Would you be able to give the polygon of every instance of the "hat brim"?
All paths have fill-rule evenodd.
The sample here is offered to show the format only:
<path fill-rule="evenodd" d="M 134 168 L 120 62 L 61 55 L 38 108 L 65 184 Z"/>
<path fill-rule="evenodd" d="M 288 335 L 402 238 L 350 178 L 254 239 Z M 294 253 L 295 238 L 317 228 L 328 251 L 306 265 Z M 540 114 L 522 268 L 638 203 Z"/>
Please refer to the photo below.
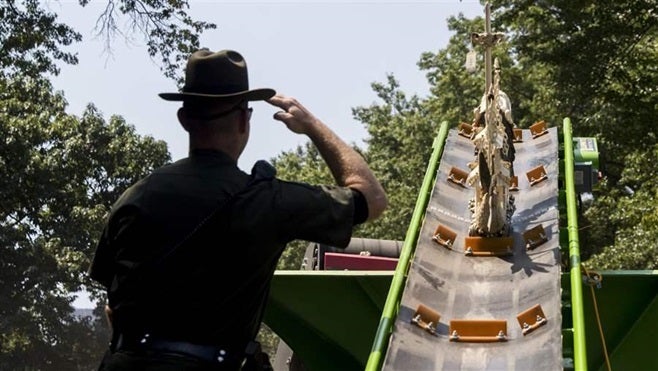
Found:
<path fill-rule="evenodd" d="M 215 94 L 207 94 L 187 92 L 177 93 L 160 93 L 159 96 L 163 99 L 169 101 L 180 101 L 198 98 L 202 99 L 225 100 L 240 100 L 253 101 L 266 100 L 272 97 L 276 94 L 275 90 L 267 88 L 260 88 L 236 93 L 219 95 Z"/>

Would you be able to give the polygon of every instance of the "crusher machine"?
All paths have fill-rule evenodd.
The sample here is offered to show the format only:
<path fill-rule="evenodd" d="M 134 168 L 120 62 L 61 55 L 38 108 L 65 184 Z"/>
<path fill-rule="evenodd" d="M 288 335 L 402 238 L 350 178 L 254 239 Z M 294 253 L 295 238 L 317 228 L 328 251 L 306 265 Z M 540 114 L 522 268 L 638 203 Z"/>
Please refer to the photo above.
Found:
<path fill-rule="evenodd" d="M 534 144 L 546 143 L 557 152 L 525 161 L 525 168 L 545 167 L 547 179 L 533 186 L 522 171 L 523 153 L 519 145 L 517 207 L 513 220 L 514 251 L 519 256 L 473 256 L 464 253 L 465 207 L 454 213 L 438 207 L 444 200 L 456 204 L 444 192 L 462 193 L 462 201 L 467 203 L 469 190 L 448 180 L 452 168 L 464 166 L 456 146 L 468 144 L 458 128 L 443 122 L 435 141 L 410 224 L 394 270 L 363 269 L 364 259 L 380 257 L 374 267 L 381 265 L 382 255 L 357 253 L 360 266 L 330 270 L 317 263 L 325 253 L 339 254 L 336 249 L 314 249 L 305 257 L 308 267 L 303 271 L 276 271 L 264 321 L 295 353 L 298 362 L 278 362 L 278 370 L 332 371 L 337 370 L 596 370 L 631 370 L 658 370 L 658 355 L 655 334 L 658 329 L 658 271 L 587 271 L 580 261 L 578 234 L 578 189 L 585 186 L 578 181 L 598 167 L 596 141 L 592 138 L 572 138 L 570 120 L 565 118 L 561 128 L 547 128 L 548 133 L 534 139 L 529 130 L 523 133 L 524 146 L 530 151 Z M 469 321 L 475 321 L 503 325 L 505 339 L 498 339 L 498 333 L 483 334 L 487 341 L 470 342 L 451 339 L 451 325 L 469 329 Z M 546 241 L 528 250 L 525 234 L 538 225 L 542 226 Z M 442 225 L 454 232 L 454 244 L 449 248 L 437 242 Z M 534 329 L 528 332 L 518 318 L 525 313 L 538 314 L 546 321 L 525 322 Z M 550 200 L 524 209 L 525 200 L 537 198 Z"/>
<path fill-rule="evenodd" d="M 580 261 L 578 230 L 578 200 L 592 191 L 599 169 L 597 144 L 595 138 L 573 138 L 570 118 L 565 118 L 560 128 L 540 120 L 527 129 L 517 128 L 513 121 L 509 99 L 499 86 L 499 65 L 491 57 L 491 49 L 503 36 L 490 30 L 488 3 L 486 7 L 486 32 L 472 35 L 473 43 L 485 46 L 485 92 L 471 122 L 450 128 L 444 121 L 440 128 L 402 248 L 396 241 L 356 241 L 344 251 L 328 248 L 308 249 L 303 271 L 276 272 L 264 322 L 277 333 L 294 354 L 295 362 L 274 361 L 280 370 L 332 370 L 534 370 L 658 370 L 658 299 L 658 273 L 654 271 L 625 271 L 589 272 Z"/>

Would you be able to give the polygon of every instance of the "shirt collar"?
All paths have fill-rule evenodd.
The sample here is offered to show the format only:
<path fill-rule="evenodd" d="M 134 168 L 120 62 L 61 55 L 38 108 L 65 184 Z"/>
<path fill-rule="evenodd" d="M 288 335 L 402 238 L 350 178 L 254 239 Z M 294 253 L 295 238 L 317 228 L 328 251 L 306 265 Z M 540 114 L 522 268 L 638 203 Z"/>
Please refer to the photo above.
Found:
<path fill-rule="evenodd" d="M 197 149 L 199 148 L 190 150 L 189 158 L 212 158 L 220 160 L 224 162 L 237 163 L 227 154 L 219 150 L 211 149 Z"/>

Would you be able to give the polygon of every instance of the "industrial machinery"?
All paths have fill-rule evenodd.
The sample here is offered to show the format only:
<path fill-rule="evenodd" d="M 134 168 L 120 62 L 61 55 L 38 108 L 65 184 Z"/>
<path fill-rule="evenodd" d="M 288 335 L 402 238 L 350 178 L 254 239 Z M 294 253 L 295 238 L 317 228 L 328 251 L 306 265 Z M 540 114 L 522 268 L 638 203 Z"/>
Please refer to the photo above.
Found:
<path fill-rule="evenodd" d="M 444 189 L 458 190 L 447 179 L 452 166 L 448 161 L 458 154 L 457 143 L 468 144 L 457 129 L 443 123 L 437 137 L 407 233 L 400 250 L 395 270 L 338 269 L 326 270 L 312 262 L 331 249 L 312 248 L 306 257 L 310 270 L 276 272 L 265 321 L 296 354 L 298 368 L 283 363 L 288 370 L 408 370 L 501 369 L 525 370 L 536 359 L 541 365 L 530 369 L 605 370 L 608 362 L 613 370 L 658 370 L 655 334 L 658 318 L 658 271 L 610 271 L 588 272 L 580 262 L 577 217 L 577 197 L 574 172 L 576 162 L 590 162 L 593 152 L 582 157 L 575 148 L 582 139 L 571 137 L 571 121 L 566 117 L 560 129 L 552 128 L 538 140 L 558 142 L 557 152 L 546 166 L 548 178 L 535 189 L 527 178 L 520 180 L 515 219 L 530 218 L 525 228 L 513 224 L 514 248 L 521 260 L 513 260 L 514 255 L 486 257 L 467 256 L 461 250 L 469 221 L 467 207 L 462 206 L 462 229 L 452 226 L 452 231 L 463 231 L 450 250 L 434 241 L 441 216 L 449 217 L 449 212 L 440 213 L 438 200 L 451 198 Z M 450 341 L 450 324 L 453 320 L 504 320 L 507 332 L 505 341 L 475 343 Z M 547 323 L 526 334 L 517 316 L 533 310 L 538 303 Z M 533 229 L 532 225 L 542 225 L 548 241 L 530 250 L 525 246 L 523 234 Z M 525 209 L 522 192 L 550 194 L 549 198 L 557 207 L 544 204 Z M 427 324 L 427 314 L 437 314 L 435 335 L 412 322 L 418 312 Z M 494 302 L 491 308 L 470 307 L 475 299 Z M 369 258 L 364 249 L 349 252 L 363 260 Z M 524 140 L 530 145 L 532 136 L 529 131 L 523 131 Z M 557 225 L 554 217 L 538 213 L 543 210 L 557 216 Z M 393 257 L 374 252 L 371 257 Z M 537 359 L 525 353 L 537 350 Z M 503 314 L 505 305 L 510 305 L 509 313 Z M 531 162 L 526 167 L 538 166 L 539 162 Z M 554 181 L 558 189 L 548 190 Z M 519 150 L 519 166 L 524 160 Z M 490 280 L 479 282 L 487 274 Z"/>
<path fill-rule="evenodd" d="M 439 131 L 404 242 L 355 239 L 346 252 L 315 245 L 307 251 L 305 270 L 276 272 L 265 321 L 294 352 L 297 362 L 277 363 L 282 370 L 584 370 L 591 369 L 658 370 L 658 350 L 654 334 L 658 328 L 658 271 L 621 271 L 589 272 L 580 262 L 578 232 L 578 202 L 592 191 L 599 174 L 598 150 L 595 138 L 573 138 L 570 118 L 564 118 L 560 128 L 540 120 L 526 130 L 515 127 L 508 99 L 499 86 L 497 62 L 491 61 L 490 48 L 501 36 L 491 32 L 487 5 L 487 28 L 484 34 L 474 34 L 472 40 L 486 48 L 486 85 L 481 105 L 475 109 L 473 121 L 455 126 L 444 122 Z"/>

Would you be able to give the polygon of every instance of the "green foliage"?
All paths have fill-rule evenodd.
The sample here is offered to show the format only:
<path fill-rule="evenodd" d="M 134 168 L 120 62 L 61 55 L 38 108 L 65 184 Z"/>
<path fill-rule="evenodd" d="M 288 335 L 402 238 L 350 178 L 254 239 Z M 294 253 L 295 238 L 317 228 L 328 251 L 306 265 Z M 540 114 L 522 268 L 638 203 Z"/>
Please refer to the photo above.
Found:
<path fill-rule="evenodd" d="M 427 52 L 422 54 L 418 67 L 427 71 L 427 78 L 431 85 L 432 96 L 428 97 L 429 111 L 444 120 L 455 125 L 461 122 L 471 123 L 473 116 L 473 111 L 479 104 L 485 89 L 484 70 L 484 54 L 478 46 L 473 46 L 470 37 L 471 33 L 484 31 L 484 20 L 480 17 L 470 20 L 461 16 L 448 18 L 448 30 L 455 32 L 445 49 L 439 51 L 435 54 Z M 493 48 L 492 53 L 493 57 L 498 59 L 501 69 L 501 78 L 500 87 L 510 97 L 514 121 L 520 127 L 527 127 L 540 120 L 556 123 L 561 121 L 562 117 L 549 103 L 552 95 L 544 86 L 551 86 L 546 81 L 548 73 L 545 67 L 528 63 L 522 56 L 514 55 L 511 43 L 506 37 L 503 42 Z M 463 68 L 468 50 L 474 50 L 477 54 L 477 63 L 476 68 L 472 73 Z M 530 65 L 532 73 L 528 72 L 526 65 Z"/>
<path fill-rule="evenodd" d="M 449 30 L 457 33 L 450 40 L 448 46 L 435 54 L 428 52 L 422 54 L 419 64 L 420 69 L 428 71 L 426 75 L 431 86 L 430 90 L 432 94 L 429 98 L 428 107 L 429 112 L 439 120 L 446 121 L 452 125 L 456 125 L 461 122 L 470 122 L 473 117 L 473 111 L 479 104 L 484 91 L 483 57 L 479 52 L 477 70 L 472 73 L 467 72 L 463 66 L 466 59 L 466 54 L 471 46 L 470 33 L 484 28 L 482 20 L 469 21 L 460 14 L 459 18 L 451 17 L 447 20 Z"/>
<path fill-rule="evenodd" d="M 182 81 L 181 72 L 190 53 L 199 48 L 199 34 L 208 29 L 216 29 L 216 24 L 193 20 L 187 13 L 190 4 L 185 0 L 107 0 L 105 9 L 99 16 L 97 23 L 97 35 L 105 37 L 108 53 L 111 49 L 112 40 L 118 35 L 126 37 L 133 33 L 141 34 L 147 46 L 149 56 L 159 58 L 162 70 L 167 77 L 176 79 L 180 85 Z M 82 36 L 69 26 L 57 21 L 57 15 L 47 10 L 43 1 L 37 0 L 7 0 L 0 3 L 0 70 L 3 74 L 27 76 L 36 78 L 45 73 L 58 74 L 57 61 L 72 64 L 78 63 L 76 54 L 65 50 L 67 46 L 82 40 Z M 128 32 L 119 28 L 118 22 L 121 17 L 128 17 Z M 86 6 L 90 0 L 78 0 L 80 6 Z"/>
<path fill-rule="evenodd" d="M 654 0 L 636 1 L 623 1 L 601 4 L 591 1 L 544 1 L 540 3 L 529 1 L 508 0 L 495 2 L 495 19 L 510 33 L 515 55 L 522 56 L 523 63 L 545 67 L 546 82 L 550 100 L 545 101 L 574 122 L 574 136 L 595 136 L 602 151 L 602 163 L 605 181 L 595 194 L 595 201 L 582 220 L 581 249 L 584 258 L 596 255 L 589 264 L 594 267 L 621 269 L 635 269 L 655 267 L 658 248 L 653 242 L 658 237 L 652 215 L 656 213 L 656 194 L 658 185 L 640 174 L 656 174 L 655 151 L 657 140 L 656 126 L 652 124 L 658 111 L 658 43 L 658 2 Z M 627 186 L 636 191 L 632 198 L 622 191 Z"/>
<path fill-rule="evenodd" d="M 298 182 L 303 181 L 311 183 L 332 183 L 334 180 L 328 168 L 322 158 L 318 150 L 308 141 L 304 146 L 298 146 L 295 150 L 283 152 L 277 157 L 272 160 L 272 164 L 277 170 L 278 177 L 285 180 Z"/>
<path fill-rule="evenodd" d="M 558 107 L 562 115 L 571 117 L 575 125 L 576 135 L 597 136 L 608 155 L 607 159 L 614 169 L 609 169 L 608 176 L 618 180 L 624 165 L 618 161 L 639 146 L 651 146 L 656 143 L 655 129 L 646 123 L 653 119 L 657 108 L 658 94 L 657 46 L 658 26 L 657 1 L 620 1 L 602 6 L 590 1 L 546 1 L 542 4 L 528 1 L 500 1 L 495 4 L 501 8 L 497 15 L 499 22 L 505 23 L 511 34 L 516 53 L 538 65 L 550 66 L 548 70 L 553 92 L 553 105 Z"/>
<path fill-rule="evenodd" d="M 86 274 L 103 221 L 111 205 L 128 186 L 153 169 L 171 161 L 165 143 L 141 136 L 119 116 L 112 116 L 107 123 L 99 110 L 91 103 L 80 118 L 65 113 L 66 101 L 62 95 L 53 91 L 45 76 L 59 74 L 58 63 L 77 64 L 77 56 L 66 48 L 83 38 L 68 25 L 57 22 L 57 15 L 47 10 L 48 4 L 38 0 L 8 0 L 0 4 L 0 165 L 0 188 L 3 194 L 0 207 L 0 369 L 94 370 L 107 346 L 108 332 L 100 304 L 92 318 L 82 319 L 74 317 L 70 293 L 85 288 L 97 299 L 103 296 Z M 105 37 L 108 51 L 117 33 L 124 37 L 137 33 L 143 35 L 151 57 L 159 57 L 164 74 L 181 82 L 180 73 L 189 53 L 200 46 L 198 36 L 203 30 L 215 28 L 214 24 L 192 20 L 187 14 L 188 2 L 183 0 L 107 0 L 105 9 L 98 19 L 98 34 Z M 130 33 L 117 28 L 118 17 L 129 17 Z M 79 0 L 80 6 L 87 6 L 89 0 Z"/>
<path fill-rule="evenodd" d="M 586 212 L 588 227 L 593 230 L 587 235 L 594 247 L 591 251 L 594 255 L 588 265 L 602 269 L 658 269 L 658 249 L 655 242 L 658 235 L 658 202 L 656 202 L 658 190 L 658 166 L 654 163 L 658 155 L 658 144 L 650 148 L 638 149 L 627 156 L 618 187 L 610 187 L 609 182 L 605 182 L 602 187 L 601 196 L 594 206 Z"/>
<path fill-rule="evenodd" d="M 0 79 L 0 135 L 4 143 L 0 148 L 0 188 L 4 191 L 0 205 L 0 288 L 0 335 L 0 364 L 11 369 L 27 367 L 41 368 L 49 362 L 54 369 L 75 369 L 80 358 L 75 347 L 94 340 L 70 337 L 83 331 L 92 332 L 97 323 L 74 321 L 69 294 L 90 284 L 86 272 L 105 216 L 114 201 L 127 186 L 170 159 L 165 144 L 148 137 L 141 137 L 120 117 L 112 117 L 108 123 L 92 104 L 80 118 L 65 113 L 66 102 L 61 94 L 53 94 L 50 82 L 39 79 Z M 108 341 L 96 338 L 95 361 Z M 91 286 L 86 286 L 98 296 Z"/>
<path fill-rule="evenodd" d="M 61 48 L 81 39 L 81 35 L 66 25 L 56 22 L 57 16 L 42 9 L 42 2 L 38 0 L 25 0 L 19 4 L 14 0 L 8 0 L 0 4 L 0 70 L 10 74 L 20 74 L 24 76 L 37 77 L 46 72 L 56 74 L 60 71 L 54 62 L 60 60 L 66 63 L 76 64 L 77 60 L 75 54 L 65 51 Z"/>
<path fill-rule="evenodd" d="M 511 33 L 516 52 L 535 62 L 544 63 L 552 67 L 552 80 L 559 88 L 562 99 L 554 101 L 566 115 L 578 118 L 589 111 L 593 101 L 610 99 L 610 88 L 617 84 L 625 85 L 629 95 L 641 95 L 655 87 L 655 63 L 643 64 L 655 60 L 655 46 L 652 51 L 646 49 L 647 43 L 656 46 L 651 37 L 655 35 L 658 16 L 656 9 L 658 4 L 655 0 L 635 1 L 619 1 L 602 4 L 592 1 L 566 1 L 556 0 L 539 2 L 523 0 L 504 0 L 495 2 L 495 19 Z M 646 80 L 639 79 L 639 74 L 650 79 Z M 624 104 L 617 104 L 621 109 Z"/>
<path fill-rule="evenodd" d="M 181 87 L 184 82 L 181 72 L 184 68 L 189 55 L 199 48 L 199 36 L 204 30 L 217 28 L 215 24 L 207 22 L 193 20 L 187 13 L 190 3 L 186 0 L 107 0 L 107 6 L 99 18 L 100 27 L 99 34 L 104 35 L 109 45 L 113 36 L 117 34 L 123 35 L 123 31 L 117 25 L 117 19 L 122 15 L 129 17 L 129 28 L 132 32 L 137 31 L 144 36 L 150 57 L 159 57 L 164 75 L 170 78 L 176 79 Z M 79 3 L 84 7 L 90 0 L 79 0 Z"/>
<path fill-rule="evenodd" d="M 372 86 L 378 97 L 383 101 L 383 105 L 372 105 L 368 107 L 359 107 L 353 110 L 354 117 L 366 125 L 369 136 L 366 140 L 368 150 L 364 156 L 387 193 L 389 200 L 389 207 L 379 219 L 372 223 L 364 223 L 357 231 L 362 237 L 396 240 L 404 239 L 431 152 L 433 140 L 438 132 L 439 121 L 429 117 L 428 112 L 422 105 L 420 100 L 415 96 L 408 99 L 393 76 L 389 74 L 386 83 L 373 83 Z"/>

